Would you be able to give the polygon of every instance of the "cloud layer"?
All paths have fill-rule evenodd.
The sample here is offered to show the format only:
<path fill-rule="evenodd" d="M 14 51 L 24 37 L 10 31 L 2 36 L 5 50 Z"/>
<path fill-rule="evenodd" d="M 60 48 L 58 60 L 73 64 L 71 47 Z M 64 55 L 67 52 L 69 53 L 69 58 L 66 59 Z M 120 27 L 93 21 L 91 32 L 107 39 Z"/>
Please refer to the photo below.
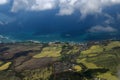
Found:
<path fill-rule="evenodd" d="M 34 11 L 39 11 L 44 10 L 53 9 L 54 8 L 56 4 L 56 0 L 14 0 L 13 6 L 11 11 L 14 12 L 16 12 L 20 10 Z"/>
<path fill-rule="evenodd" d="M 0 5 L 3 5 L 9 2 L 9 0 L 0 0 Z"/>
<path fill-rule="evenodd" d="M 114 32 L 118 31 L 114 28 L 109 26 L 106 27 L 102 26 L 97 25 L 99 26 L 95 26 L 89 29 L 89 32 L 95 33 L 98 32 Z"/>
<path fill-rule="evenodd" d="M 46 10 L 50 10 L 55 8 L 59 8 L 58 16 L 59 15 L 70 15 L 72 14 L 77 10 L 81 13 L 83 17 L 89 14 L 100 13 L 101 13 L 104 8 L 107 7 L 112 6 L 118 4 L 120 4 L 120 0 L 14 0 L 13 6 L 11 11 L 14 12 L 21 10 L 36 11 Z M 6 0 L 2 0 L 1 4 L 2 3 L 5 3 Z"/>

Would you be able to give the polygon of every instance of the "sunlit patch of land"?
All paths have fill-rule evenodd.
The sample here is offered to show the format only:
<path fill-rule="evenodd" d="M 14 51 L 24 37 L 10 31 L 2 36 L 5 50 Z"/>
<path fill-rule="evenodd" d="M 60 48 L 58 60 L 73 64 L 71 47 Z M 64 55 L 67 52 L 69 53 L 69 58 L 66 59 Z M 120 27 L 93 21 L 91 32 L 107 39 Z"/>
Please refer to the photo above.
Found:
<path fill-rule="evenodd" d="M 110 42 L 106 47 L 105 45 L 105 50 L 109 51 L 110 50 L 117 47 L 120 47 L 120 41 L 112 41 L 114 42 Z"/>
<path fill-rule="evenodd" d="M 33 58 L 37 58 L 48 57 L 60 57 L 62 55 L 60 53 L 62 49 L 61 47 L 51 46 L 43 48 L 43 50 L 38 54 L 34 56 L 33 57 Z"/>
<path fill-rule="evenodd" d="M 86 54 L 87 55 L 95 53 L 99 53 L 103 52 L 103 46 L 98 45 L 94 45 L 92 46 L 87 50 L 81 52 L 81 54 Z"/>
<path fill-rule="evenodd" d="M 108 80 L 119 80 L 116 76 L 111 74 L 111 72 L 106 72 L 108 73 L 105 73 L 97 75 L 97 77 Z"/>
<path fill-rule="evenodd" d="M 73 69 L 78 72 L 82 71 L 82 67 L 79 65 L 75 65 L 74 67 L 73 65 Z"/>
<path fill-rule="evenodd" d="M 81 63 L 89 69 L 92 69 L 101 68 L 99 67 L 95 64 L 91 62 L 87 62 L 85 58 L 83 59 L 77 59 L 77 63 Z"/>
<path fill-rule="evenodd" d="M 0 66 L 0 71 L 2 71 L 8 69 L 12 63 L 10 62 L 8 62 Z"/>

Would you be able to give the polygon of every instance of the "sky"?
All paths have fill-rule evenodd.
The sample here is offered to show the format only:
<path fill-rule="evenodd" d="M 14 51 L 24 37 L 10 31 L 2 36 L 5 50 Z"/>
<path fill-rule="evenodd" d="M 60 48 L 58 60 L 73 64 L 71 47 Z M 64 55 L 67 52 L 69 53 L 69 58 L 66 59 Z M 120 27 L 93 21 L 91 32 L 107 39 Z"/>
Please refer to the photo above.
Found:
<path fill-rule="evenodd" d="M 60 30 L 62 31 L 61 35 L 63 34 L 67 35 L 66 34 L 72 35 L 70 31 L 79 31 L 74 35 L 79 35 L 83 34 L 79 32 L 94 33 L 119 33 L 120 27 L 120 0 L 0 0 L 0 34 L 5 33 L 6 31 L 10 32 L 14 31 L 18 32 L 17 31 L 21 30 L 21 32 L 25 30 L 28 31 L 30 31 L 35 30 L 36 32 L 34 34 L 40 33 L 38 29 L 42 30 L 41 33 L 48 33 L 56 32 Z"/>

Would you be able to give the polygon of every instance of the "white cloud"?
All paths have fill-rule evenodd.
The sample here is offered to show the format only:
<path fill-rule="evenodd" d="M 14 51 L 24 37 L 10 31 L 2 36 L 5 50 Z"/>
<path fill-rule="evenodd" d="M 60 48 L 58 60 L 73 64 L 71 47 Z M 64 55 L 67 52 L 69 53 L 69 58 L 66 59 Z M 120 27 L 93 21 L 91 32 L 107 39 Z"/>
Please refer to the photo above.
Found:
<path fill-rule="evenodd" d="M 120 0 L 14 0 L 14 3 L 12 9 L 13 12 L 20 10 L 25 10 L 36 11 L 47 10 L 57 8 L 59 8 L 59 10 L 58 14 L 61 15 L 69 15 L 73 14 L 76 10 L 80 12 L 82 15 L 82 17 L 85 17 L 87 15 L 97 13 L 101 13 L 104 8 L 110 6 L 117 5 L 115 4 L 120 4 Z"/>
<path fill-rule="evenodd" d="M 37 3 L 35 3 L 35 0 L 34 0 L 14 0 L 12 8 L 12 10 L 10 11 L 15 12 L 16 12 L 20 10 L 31 10 L 31 6 Z"/>
<path fill-rule="evenodd" d="M 36 0 L 35 4 L 33 6 L 32 4 L 31 10 L 44 10 L 53 9 L 55 7 L 56 3 L 55 4 L 56 0 Z"/>
<path fill-rule="evenodd" d="M 75 4 L 76 4 L 78 0 L 59 0 L 59 7 L 60 9 L 58 15 L 71 15 L 75 10 Z"/>
<path fill-rule="evenodd" d="M 120 4 L 120 0 L 64 0 L 65 2 L 60 6 L 59 6 L 61 11 L 61 8 L 63 10 L 67 8 L 69 8 L 67 9 L 73 13 L 75 10 L 79 10 L 82 15 L 82 17 L 84 17 L 89 14 L 100 13 L 101 13 L 104 8 L 110 6 L 112 6 L 116 4 Z M 73 2 L 73 4 L 69 4 L 72 2 Z M 64 14 L 64 13 L 65 12 L 61 13 L 62 14 Z M 64 6 L 63 8 L 61 7 Z M 66 12 L 65 14 L 66 15 Z M 69 13 L 68 14 L 69 16 Z"/>
<path fill-rule="evenodd" d="M 54 8 L 56 4 L 56 0 L 14 0 L 13 6 L 11 11 L 14 12 L 18 12 L 16 11 L 22 10 L 35 11 L 39 11 L 44 10 L 53 9 Z"/>
<path fill-rule="evenodd" d="M 107 27 L 101 26 L 97 25 L 99 26 L 95 26 L 89 29 L 89 32 L 116 32 L 117 30 L 115 28 L 108 26 Z"/>
<path fill-rule="evenodd" d="M 9 0 L 0 0 L 0 5 L 1 5 L 5 4 L 9 2 Z"/>

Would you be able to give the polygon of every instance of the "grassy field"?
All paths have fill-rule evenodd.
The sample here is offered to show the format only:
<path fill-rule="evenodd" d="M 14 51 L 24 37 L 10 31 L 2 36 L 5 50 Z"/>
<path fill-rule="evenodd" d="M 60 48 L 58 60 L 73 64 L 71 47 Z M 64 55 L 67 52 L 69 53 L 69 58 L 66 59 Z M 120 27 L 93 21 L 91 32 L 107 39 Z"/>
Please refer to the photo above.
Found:
<path fill-rule="evenodd" d="M 82 67 L 78 65 L 74 65 L 76 66 L 73 66 L 73 69 L 78 72 L 82 71 Z"/>
<path fill-rule="evenodd" d="M 101 67 L 95 66 L 97 65 L 91 62 L 87 62 L 85 58 L 83 59 L 77 59 L 77 63 L 81 63 L 89 69 L 94 69 L 99 68 Z"/>
<path fill-rule="evenodd" d="M 102 78 L 108 80 L 119 80 L 116 76 L 111 74 L 111 72 L 106 72 L 108 73 L 100 74 L 96 77 Z"/>
<path fill-rule="evenodd" d="M 80 48 L 76 46 L 72 46 L 72 49 L 69 49 L 67 53 L 66 51 L 66 54 L 73 54 L 79 52 L 79 50 Z"/>
<path fill-rule="evenodd" d="M 37 44 L 33 46 L 33 44 L 26 44 L 27 46 L 21 44 L 17 44 L 17 46 L 16 48 L 16 44 L 11 46 L 11 44 L 8 45 L 10 46 L 5 45 L 4 48 L 5 46 L 9 47 L 9 49 L 1 54 L 0 57 L 1 57 L 0 66 L 0 80 L 14 80 L 13 78 L 17 78 L 15 80 L 62 80 L 59 78 L 67 77 L 68 79 L 69 80 L 94 80 L 95 78 L 98 80 L 119 80 L 118 77 L 118 70 L 120 70 L 120 41 L 106 41 L 104 42 L 96 42 L 98 43 L 91 42 L 94 44 L 81 45 L 77 44 L 65 43 L 51 43 L 47 44 L 47 43 L 41 45 L 40 47 L 39 44 Z M 52 79 L 54 78 L 54 74 L 58 74 L 60 75 L 55 75 L 56 79 Z M 9 58 L 5 57 L 7 56 L 12 56 Z M 17 65 L 16 67 L 16 63 L 19 63 L 18 67 Z M 7 52 L 8 54 L 3 54 Z M 9 71 L 9 75 L 7 74 Z M 16 73 L 17 71 L 17 75 Z"/>
<path fill-rule="evenodd" d="M 120 47 L 120 41 L 112 41 L 114 42 L 110 42 L 106 47 L 105 45 L 105 50 L 108 51 L 116 47 Z"/>
<path fill-rule="evenodd" d="M 44 67 L 46 68 L 38 69 L 31 70 L 27 70 L 21 73 L 23 74 L 21 75 L 26 76 L 22 79 L 24 80 L 49 80 L 49 78 L 52 73 L 52 67 Z"/>
<path fill-rule="evenodd" d="M 13 62 L 8 62 L 0 66 L 0 71 L 2 71 L 8 69 L 9 67 L 12 63 Z"/>
<path fill-rule="evenodd" d="M 90 47 L 90 49 L 83 51 L 80 53 L 88 55 L 92 53 L 92 54 L 95 53 L 99 53 L 103 52 L 103 47 L 99 45 L 94 45 Z"/>
<path fill-rule="evenodd" d="M 37 58 L 48 57 L 60 57 L 62 55 L 60 53 L 62 49 L 61 47 L 51 46 L 43 48 L 43 50 L 38 54 L 34 56 L 33 57 L 33 58 Z"/>

